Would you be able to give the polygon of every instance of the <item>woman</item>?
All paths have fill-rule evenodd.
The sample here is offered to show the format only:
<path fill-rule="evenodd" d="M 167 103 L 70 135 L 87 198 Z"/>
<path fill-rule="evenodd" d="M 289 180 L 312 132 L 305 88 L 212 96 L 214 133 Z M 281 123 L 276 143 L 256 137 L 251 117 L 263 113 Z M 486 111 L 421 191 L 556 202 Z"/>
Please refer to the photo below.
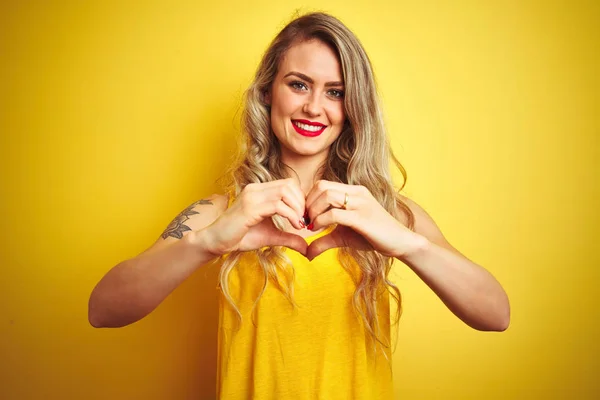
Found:
<path fill-rule="evenodd" d="M 509 322 L 508 298 L 499 283 L 483 268 L 468 260 L 448 243 L 430 216 L 414 202 L 396 192 L 392 183 L 389 162 L 394 161 L 405 177 L 404 171 L 391 152 L 384 129 L 370 61 L 356 37 L 338 20 L 321 12 L 299 17 L 284 28 L 267 49 L 246 98 L 242 127 L 246 138 L 240 161 L 232 171 L 228 195 L 214 195 L 193 204 L 177 216 L 158 241 L 145 252 L 114 267 L 96 286 L 89 301 L 89 323 L 97 327 L 120 327 L 138 320 L 152 311 L 185 279 L 210 260 L 222 259 L 220 287 L 223 293 L 220 312 L 218 393 L 220 398 L 333 399 L 391 398 L 389 293 L 400 304 L 400 292 L 387 278 L 394 258 L 409 266 L 434 291 L 453 313 L 476 330 L 505 331 Z"/>

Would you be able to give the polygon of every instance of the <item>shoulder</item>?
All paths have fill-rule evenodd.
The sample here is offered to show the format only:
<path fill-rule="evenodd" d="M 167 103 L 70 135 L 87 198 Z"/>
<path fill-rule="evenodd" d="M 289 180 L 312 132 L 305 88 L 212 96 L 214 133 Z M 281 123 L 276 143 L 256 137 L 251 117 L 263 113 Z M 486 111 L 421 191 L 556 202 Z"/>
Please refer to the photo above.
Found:
<path fill-rule="evenodd" d="M 445 248 L 458 252 L 448 241 L 445 237 L 440 228 L 429 213 L 415 201 L 403 195 L 399 195 L 402 201 L 411 211 L 414 217 L 414 232 L 427 238 L 431 242 Z M 406 224 L 406 221 L 400 221 L 402 222 Z"/>

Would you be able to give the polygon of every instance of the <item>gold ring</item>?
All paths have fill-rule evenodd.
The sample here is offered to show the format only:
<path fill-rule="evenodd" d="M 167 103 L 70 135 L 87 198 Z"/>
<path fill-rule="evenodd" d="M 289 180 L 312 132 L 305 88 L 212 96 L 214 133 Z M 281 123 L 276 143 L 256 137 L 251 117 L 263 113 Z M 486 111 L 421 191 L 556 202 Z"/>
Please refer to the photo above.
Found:
<path fill-rule="evenodd" d="M 348 193 L 345 193 L 345 196 L 343 205 L 340 207 L 345 210 L 346 210 L 346 207 L 348 203 L 349 197 Z"/>

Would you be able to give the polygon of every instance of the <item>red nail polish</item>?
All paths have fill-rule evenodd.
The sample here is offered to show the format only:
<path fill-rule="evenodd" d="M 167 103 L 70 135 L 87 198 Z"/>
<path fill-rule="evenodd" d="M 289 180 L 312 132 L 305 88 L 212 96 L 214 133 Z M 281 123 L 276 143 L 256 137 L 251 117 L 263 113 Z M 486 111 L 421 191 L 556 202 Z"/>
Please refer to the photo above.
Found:
<path fill-rule="evenodd" d="M 314 225 L 315 224 L 311 223 L 307 226 L 307 229 L 312 231 L 314 227 Z"/>
<path fill-rule="evenodd" d="M 305 210 L 305 212 L 303 218 L 303 223 L 306 225 L 310 224 L 310 220 L 308 212 L 308 210 Z"/>
<path fill-rule="evenodd" d="M 306 228 L 306 226 L 302 220 L 299 220 L 299 222 L 302 228 Z"/>

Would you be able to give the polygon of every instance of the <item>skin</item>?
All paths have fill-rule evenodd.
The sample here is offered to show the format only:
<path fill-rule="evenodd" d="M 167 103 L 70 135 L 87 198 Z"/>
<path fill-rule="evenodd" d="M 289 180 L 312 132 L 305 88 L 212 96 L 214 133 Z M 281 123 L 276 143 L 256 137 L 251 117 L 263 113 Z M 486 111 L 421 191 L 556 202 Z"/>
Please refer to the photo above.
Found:
<path fill-rule="evenodd" d="M 271 121 L 273 130 L 281 145 L 282 161 L 290 167 L 290 177 L 272 182 L 247 185 L 228 208 L 227 196 L 215 195 L 192 204 L 176 217 L 154 245 L 139 255 L 116 265 L 102 279 L 91 294 L 89 304 L 89 321 L 94 327 L 111 327 L 124 326 L 142 318 L 153 310 L 179 285 L 200 267 L 217 257 L 235 250 L 246 251 L 269 246 L 287 246 L 311 260 L 330 248 L 348 246 L 374 250 L 403 262 L 421 278 L 456 316 L 474 329 L 489 331 L 502 331 L 508 328 L 510 317 L 510 307 L 506 292 L 490 272 L 463 255 L 448 242 L 430 215 L 411 199 L 403 198 L 415 217 L 414 232 L 406 227 L 406 221 L 396 219 L 383 208 L 365 187 L 325 181 L 318 175 L 319 167 L 326 158 L 331 145 L 340 134 L 345 120 L 343 102 L 339 97 L 344 85 L 327 86 L 329 82 L 342 82 L 341 67 L 335 53 L 323 43 L 315 40 L 293 45 L 280 63 L 278 73 L 265 99 L 271 104 Z M 320 136 L 309 138 L 298 134 L 291 124 L 296 118 L 324 123 L 327 127 Z M 308 245 L 304 238 L 332 224 L 337 228 Z M 270 217 L 279 214 L 290 223 L 283 232 L 275 228 Z M 312 230 L 306 229 L 301 220 L 306 210 L 313 223 Z M 300 73 L 304 78 L 289 73 Z"/>
<path fill-rule="evenodd" d="M 213 205 L 213 203 L 209 200 L 202 199 L 196 202 L 195 202 L 189 206 L 184 210 L 178 214 L 160 236 L 164 239 L 171 237 L 181 239 L 186 232 L 191 231 L 191 228 L 185 224 L 192 216 L 198 214 L 199 212 L 193 209 L 198 205 Z"/>
<path fill-rule="evenodd" d="M 468 259 L 448 242 L 430 215 L 414 201 L 403 198 L 415 215 L 415 232 L 408 229 L 403 221 L 399 221 L 387 212 L 364 187 L 320 180 L 313 184 L 319 166 L 327 155 L 331 144 L 340 135 L 345 119 L 342 100 L 325 83 L 343 81 L 339 60 L 334 51 L 318 40 L 296 44 L 286 53 L 272 86 L 268 99 L 271 103 L 272 128 L 281 144 L 283 162 L 297 172 L 305 198 L 296 198 L 296 208 L 304 206 L 313 222 L 312 230 L 316 231 L 333 224 L 338 225 L 331 233 L 314 241 L 307 247 L 305 255 L 310 261 L 329 248 L 347 246 L 375 250 L 385 255 L 396 258 L 410 267 L 438 296 L 451 311 L 471 327 L 481 330 L 503 331 L 509 326 L 510 310 L 507 294 L 499 283 L 487 270 Z M 329 126 L 318 138 L 307 138 L 298 134 L 291 125 L 293 119 L 309 119 Z M 288 76 L 295 71 L 307 76 L 313 81 L 299 80 L 303 84 L 290 87 L 290 81 L 298 81 L 297 76 Z M 304 237 L 313 233 L 295 229 L 292 223 L 288 231 Z M 347 193 L 349 198 L 346 207 L 342 209 Z M 332 88 L 343 90 L 341 85 Z"/>
<path fill-rule="evenodd" d="M 343 78 L 340 64 L 336 54 L 330 47 L 317 40 L 300 43 L 290 48 L 281 61 L 278 72 L 266 98 L 271 107 L 271 123 L 273 131 L 281 144 L 282 162 L 290 167 L 299 175 L 301 187 L 306 194 L 313 184 L 316 171 L 326 158 L 331 145 L 340 135 L 346 118 L 343 105 Z M 297 133 L 292 126 L 292 120 L 303 119 L 327 125 L 326 130 L 317 137 L 305 137 Z"/>
<path fill-rule="evenodd" d="M 397 220 L 382 207 L 365 187 L 319 180 L 319 167 L 326 158 L 331 145 L 341 132 L 345 118 L 342 101 L 330 89 L 344 90 L 342 85 L 330 87 L 327 82 L 342 82 L 341 66 L 334 51 L 319 41 L 313 40 L 297 44 L 289 49 L 280 64 L 278 73 L 267 96 L 270 103 L 272 128 L 281 145 L 282 161 L 293 169 L 287 181 L 267 184 L 272 192 L 280 193 L 280 214 L 290 221 L 287 231 L 276 236 L 279 242 L 284 241 L 311 260 L 330 248 L 347 246 L 374 250 L 401 261 L 411 268 L 436 294 L 453 313 L 470 326 L 478 330 L 501 331 L 507 329 L 510 319 L 510 308 L 506 292 L 492 274 L 463 255 L 448 242 L 430 215 L 415 202 L 405 197 L 403 199 L 415 216 L 415 231 L 408 229 L 404 221 Z M 305 138 L 293 129 L 291 120 L 305 119 L 322 123 L 329 127 L 317 138 Z M 331 233 L 314 241 L 308 247 L 297 236 L 305 238 L 330 225 L 338 225 Z M 297 218 L 301 218 L 306 209 L 313 224 L 310 231 L 298 226 Z M 263 220 L 258 226 L 268 230 L 274 239 L 276 235 L 268 220 Z M 310 81 L 289 75 L 297 72 L 308 77 Z M 342 210 L 347 193 L 349 201 Z M 254 200 L 255 208 L 262 202 Z M 228 229 L 225 224 L 218 229 Z"/>

